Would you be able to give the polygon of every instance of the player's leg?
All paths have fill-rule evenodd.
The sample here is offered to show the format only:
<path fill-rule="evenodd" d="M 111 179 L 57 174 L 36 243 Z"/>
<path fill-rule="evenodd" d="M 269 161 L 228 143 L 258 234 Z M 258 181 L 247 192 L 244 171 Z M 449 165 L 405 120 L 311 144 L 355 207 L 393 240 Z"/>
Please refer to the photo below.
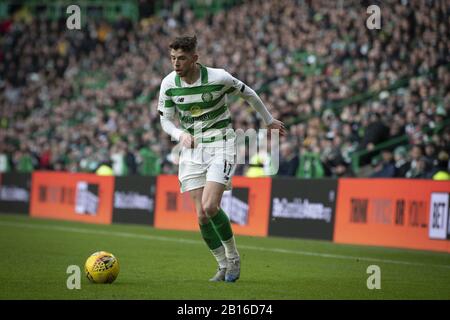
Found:
<path fill-rule="evenodd" d="M 183 192 L 188 191 L 194 202 L 199 223 L 200 230 L 203 238 L 217 262 L 219 266 L 216 275 L 209 280 L 214 281 L 223 281 L 225 278 L 225 269 L 228 262 L 225 253 L 225 249 L 209 218 L 205 213 L 202 206 L 202 199 L 204 187 L 206 183 L 206 177 L 208 165 L 204 158 L 209 156 L 203 153 L 203 149 L 188 150 L 184 149 L 182 152 L 180 159 L 179 174 L 179 179 L 181 183 L 181 191 Z"/>
<path fill-rule="evenodd" d="M 200 188 L 189 191 L 191 198 L 194 202 L 201 234 L 205 242 L 218 263 L 218 268 L 217 272 L 209 281 L 224 281 L 227 263 L 224 246 L 222 245 L 221 240 L 215 230 L 209 218 L 205 213 L 202 207 L 202 198 L 203 188 Z"/>
<path fill-rule="evenodd" d="M 240 257 L 236 247 L 235 239 L 233 233 L 231 224 L 229 219 L 225 212 L 219 207 L 226 184 L 213 181 L 207 181 L 203 190 L 202 201 L 202 207 L 205 214 L 210 218 L 215 230 L 219 236 L 222 243 L 225 248 L 225 252 L 227 259 L 227 268 L 225 277 L 225 281 L 234 282 L 240 277 Z M 210 174 L 211 179 L 213 175 L 215 174 Z"/>

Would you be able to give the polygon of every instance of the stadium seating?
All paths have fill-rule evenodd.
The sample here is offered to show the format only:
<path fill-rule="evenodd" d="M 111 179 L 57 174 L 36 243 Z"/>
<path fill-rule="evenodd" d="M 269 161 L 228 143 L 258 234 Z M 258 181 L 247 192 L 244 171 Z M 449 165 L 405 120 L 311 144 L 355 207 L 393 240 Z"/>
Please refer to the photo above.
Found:
<path fill-rule="evenodd" d="M 171 69 L 167 49 L 171 39 L 181 33 L 197 33 L 201 61 L 207 65 L 224 68 L 259 92 L 273 114 L 289 126 L 289 135 L 281 142 L 289 145 L 300 159 L 297 170 L 288 174 L 303 178 L 316 177 L 371 176 L 380 169 L 380 151 L 388 149 L 394 154 L 398 146 L 410 150 L 397 159 L 392 158 L 397 177 L 432 178 L 437 171 L 448 170 L 450 149 L 450 91 L 448 27 L 439 17 L 448 17 L 448 8 L 443 1 L 430 2 L 418 0 L 406 2 L 386 1 L 380 31 L 365 28 L 366 6 L 359 1 L 263 1 L 222 1 L 211 7 L 207 1 L 157 1 L 147 17 L 132 1 L 113 2 L 114 8 L 101 5 L 96 0 L 87 3 L 101 8 L 98 18 L 88 14 L 81 30 L 67 30 L 61 10 L 38 7 L 36 1 L 25 1 L 21 7 L 8 0 L 0 5 L 0 160 L 0 171 L 28 172 L 39 169 L 93 172 L 103 163 L 110 162 L 115 175 L 176 173 L 176 165 L 171 154 L 173 144 L 161 129 L 156 108 L 160 81 Z M 230 104 L 235 128 L 261 128 L 261 121 L 242 100 L 235 100 Z M 243 165 L 236 171 L 244 174 L 249 165 Z"/>

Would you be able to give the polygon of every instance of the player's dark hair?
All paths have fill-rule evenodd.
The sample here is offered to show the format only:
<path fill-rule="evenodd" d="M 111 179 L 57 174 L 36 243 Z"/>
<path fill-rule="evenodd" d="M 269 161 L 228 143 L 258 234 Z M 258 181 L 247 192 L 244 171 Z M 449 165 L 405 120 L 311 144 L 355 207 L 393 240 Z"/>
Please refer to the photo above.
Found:
<path fill-rule="evenodd" d="M 189 52 L 190 53 L 195 52 L 197 44 L 197 39 L 195 35 L 192 37 L 186 36 L 174 38 L 176 39 L 170 44 L 169 48 L 172 49 L 176 50 L 181 49 L 185 52 Z"/>

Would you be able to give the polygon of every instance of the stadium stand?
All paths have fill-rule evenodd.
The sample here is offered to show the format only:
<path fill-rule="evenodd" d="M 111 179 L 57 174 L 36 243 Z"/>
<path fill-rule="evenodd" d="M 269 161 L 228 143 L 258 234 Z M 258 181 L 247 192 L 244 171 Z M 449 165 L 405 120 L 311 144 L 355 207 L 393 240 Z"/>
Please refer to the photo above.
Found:
<path fill-rule="evenodd" d="M 36 169 L 94 172 L 102 165 L 109 162 L 115 175 L 153 175 L 176 172 L 176 161 L 172 153 L 173 143 L 161 130 L 156 106 L 160 81 L 171 69 L 167 48 L 172 38 L 180 34 L 196 34 L 199 40 L 201 63 L 223 67 L 257 90 L 273 115 L 289 124 L 289 137 L 283 138 L 279 174 L 304 178 L 357 176 L 417 178 L 448 177 L 450 146 L 450 78 L 448 6 L 447 1 L 384 1 L 382 5 L 382 29 L 370 30 L 365 27 L 367 2 L 361 1 L 239 1 L 223 0 L 212 7 L 208 1 L 158 1 L 154 3 L 125 1 L 105 7 L 96 1 L 88 1 L 84 12 L 97 13 L 94 19 L 84 18 L 82 30 L 67 30 L 64 13 L 50 5 L 40 7 L 34 0 L 19 6 L 7 1 L 0 5 L 0 171 L 30 172 Z M 235 128 L 260 128 L 261 121 L 242 100 L 235 100 L 230 106 Z M 243 164 L 236 172 L 244 175 L 248 166 Z"/>

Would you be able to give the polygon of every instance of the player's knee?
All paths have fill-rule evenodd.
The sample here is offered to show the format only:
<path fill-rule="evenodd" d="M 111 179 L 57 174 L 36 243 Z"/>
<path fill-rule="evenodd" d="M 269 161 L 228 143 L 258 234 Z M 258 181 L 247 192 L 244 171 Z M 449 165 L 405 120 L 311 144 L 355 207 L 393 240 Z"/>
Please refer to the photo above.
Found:
<path fill-rule="evenodd" d="M 215 215 L 219 209 L 219 207 L 216 202 L 207 201 L 202 204 L 204 212 L 207 215 L 205 216 L 211 217 Z"/>
<path fill-rule="evenodd" d="M 201 215 L 203 216 L 198 216 L 198 220 L 199 224 L 203 225 L 208 223 L 209 222 L 209 218 L 205 215 Z"/>

